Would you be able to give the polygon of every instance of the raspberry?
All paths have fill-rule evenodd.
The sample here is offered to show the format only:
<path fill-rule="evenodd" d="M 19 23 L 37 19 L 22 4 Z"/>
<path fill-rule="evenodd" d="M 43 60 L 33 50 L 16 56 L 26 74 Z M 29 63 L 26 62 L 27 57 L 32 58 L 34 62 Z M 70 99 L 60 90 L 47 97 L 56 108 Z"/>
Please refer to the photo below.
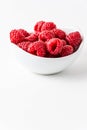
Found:
<path fill-rule="evenodd" d="M 47 49 L 50 54 L 54 55 L 58 55 L 62 50 L 63 44 L 62 40 L 61 40 L 57 38 L 52 38 L 54 39 L 50 39 L 47 44 Z"/>
<path fill-rule="evenodd" d="M 57 55 L 53 55 L 49 53 L 47 53 L 46 56 L 48 58 L 57 58 L 59 56 Z"/>
<path fill-rule="evenodd" d="M 63 30 L 59 29 L 53 29 L 53 33 L 54 32 L 56 38 L 65 39 L 66 35 L 66 34 Z"/>
<path fill-rule="evenodd" d="M 25 36 L 25 41 L 27 41 L 34 42 L 38 40 L 38 35 L 33 33 L 31 33 L 30 36 L 26 37 Z"/>
<path fill-rule="evenodd" d="M 38 38 L 40 33 L 40 32 L 36 32 L 34 33 Z"/>
<path fill-rule="evenodd" d="M 51 30 L 57 27 L 56 26 L 53 22 L 45 22 L 42 26 L 41 31 L 47 30 Z"/>
<path fill-rule="evenodd" d="M 30 35 L 27 31 L 23 29 L 19 29 L 18 31 L 23 35 L 26 37 Z"/>
<path fill-rule="evenodd" d="M 61 57 L 67 56 L 73 53 L 73 47 L 70 45 L 65 45 L 65 47 L 64 45 L 60 54 Z"/>
<path fill-rule="evenodd" d="M 78 31 L 69 33 L 68 35 L 65 34 L 67 33 L 62 30 L 57 28 L 55 23 L 51 22 L 39 21 L 35 24 L 34 29 L 34 33 L 30 33 L 23 29 L 15 29 L 10 32 L 10 41 L 15 44 L 22 49 L 32 54 L 43 57 L 51 57 L 49 58 L 63 57 L 71 54 L 76 51 L 79 47 L 82 41 L 82 39 L 81 35 Z"/>
<path fill-rule="evenodd" d="M 31 43 L 28 47 L 28 52 L 35 55 L 43 57 L 46 55 L 46 44 L 45 43 L 41 41 L 39 41 Z"/>
<path fill-rule="evenodd" d="M 28 47 L 30 43 L 29 41 L 27 42 L 23 41 L 25 42 L 18 43 L 17 45 L 22 49 L 26 51 L 27 51 Z"/>
<path fill-rule="evenodd" d="M 39 35 L 39 39 L 45 42 L 46 41 L 54 37 L 54 35 L 51 31 L 45 30 L 46 31 L 42 31 Z"/>
<path fill-rule="evenodd" d="M 38 32 L 41 32 L 41 28 L 42 26 L 45 22 L 44 21 L 40 21 L 36 23 L 34 27 L 34 30 Z"/>
<path fill-rule="evenodd" d="M 74 50 L 75 51 L 76 51 L 81 43 L 82 39 L 80 34 L 77 30 L 76 32 L 69 33 L 66 37 L 66 39 L 71 46 L 73 46 Z"/>
<path fill-rule="evenodd" d="M 13 29 L 10 33 L 10 38 L 11 42 L 17 44 L 23 41 L 25 37 L 19 30 L 14 29 L 14 31 Z"/>
<path fill-rule="evenodd" d="M 67 42 L 64 40 L 62 40 L 63 44 L 63 46 L 67 45 Z"/>

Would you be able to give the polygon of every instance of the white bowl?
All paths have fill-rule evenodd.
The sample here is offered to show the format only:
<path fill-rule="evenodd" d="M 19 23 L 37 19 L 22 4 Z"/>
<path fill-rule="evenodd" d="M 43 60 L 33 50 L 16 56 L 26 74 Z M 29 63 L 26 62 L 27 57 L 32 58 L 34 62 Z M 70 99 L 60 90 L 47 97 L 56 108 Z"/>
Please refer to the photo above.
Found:
<path fill-rule="evenodd" d="M 15 45 L 11 43 L 11 50 L 13 46 L 13 51 L 11 52 L 14 52 L 17 60 L 22 64 L 27 67 L 30 71 L 40 74 L 52 74 L 57 73 L 64 70 L 65 69 L 71 64 L 72 64 L 79 55 L 82 49 L 83 44 L 84 40 L 84 38 L 78 50 L 72 54 L 64 57 L 56 58 L 46 58 L 37 56 L 30 54 L 27 52 L 23 50 Z M 65 29 L 65 32 L 69 32 L 67 33 L 71 32 L 76 31 L 78 30 Z M 80 32 L 81 34 L 81 31 Z"/>

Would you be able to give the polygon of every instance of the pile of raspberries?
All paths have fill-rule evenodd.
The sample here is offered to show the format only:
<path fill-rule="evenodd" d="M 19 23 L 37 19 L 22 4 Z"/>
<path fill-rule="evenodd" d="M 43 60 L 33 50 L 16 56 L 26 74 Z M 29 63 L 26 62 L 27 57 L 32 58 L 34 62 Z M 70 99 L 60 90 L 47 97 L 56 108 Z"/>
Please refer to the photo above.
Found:
<path fill-rule="evenodd" d="M 55 23 L 51 22 L 40 21 L 36 23 L 34 27 L 34 32 L 32 33 L 27 31 L 23 29 L 15 29 L 10 32 L 10 38 L 11 42 L 15 44 L 22 49 L 27 52 L 37 56 L 43 57 L 54 58 L 59 57 L 63 57 L 71 54 L 75 52 L 79 47 L 82 41 L 82 39 L 81 35 L 78 31 L 72 32 L 68 34 L 64 31 L 58 28 L 57 27 Z"/>

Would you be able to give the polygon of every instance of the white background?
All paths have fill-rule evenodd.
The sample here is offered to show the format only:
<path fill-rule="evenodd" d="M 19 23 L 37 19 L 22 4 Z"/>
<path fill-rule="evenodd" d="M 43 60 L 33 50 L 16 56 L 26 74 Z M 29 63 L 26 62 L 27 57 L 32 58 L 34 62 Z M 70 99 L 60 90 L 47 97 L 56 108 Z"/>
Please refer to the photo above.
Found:
<path fill-rule="evenodd" d="M 87 14 L 86 16 L 87 10 L 87 0 L 42 0 L 44 1 L 38 0 L 0 0 L 0 130 L 87 130 L 87 37 Z M 73 28 L 77 27 L 81 29 L 83 32 L 85 39 L 83 50 L 80 56 L 74 64 L 69 68 L 63 72 L 55 75 L 45 76 L 38 75 L 31 72 L 15 60 L 11 52 L 12 50 L 8 47 L 10 46 L 9 33 L 11 29 L 18 28 L 23 28 L 29 31 L 33 30 L 33 26 L 38 20 L 52 21 L 56 23 L 58 27 L 69 27 Z"/>

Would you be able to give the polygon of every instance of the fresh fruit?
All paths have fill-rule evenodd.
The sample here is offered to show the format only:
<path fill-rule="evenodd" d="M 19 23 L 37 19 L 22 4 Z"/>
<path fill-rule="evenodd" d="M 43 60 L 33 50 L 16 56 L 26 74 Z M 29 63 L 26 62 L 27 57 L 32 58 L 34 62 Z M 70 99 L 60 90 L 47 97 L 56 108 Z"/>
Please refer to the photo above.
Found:
<path fill-rule="evenodd" d="M 56 26 L 53 22 L 46 22 L 42 25 L 41 30 L 42 31 L 47 30 L 51 30 L 57 27 Z"/>
<path fill-rule="evenodd" d="M 25 36 L 25 41 L 27 41 L 34 42 L 38 40 L 38 35 L 33 33 L 31 33 L 30 36 L 26 37 Z"/>
<path fill-rule="evenodd" d="M 13 29 L 10 33 L 10 38 L 11 42 L 17 44 L 23 41 L 25 37 L 19 30 L 14 29 L 14 31 Z"/>
<path fill-rule="evenodd" d="M 26 51 L 27 51 L 28 47 L 30 43 L 29 41 L 27 42 L 23 41 L 25 42 L 21 42 L 17 44 L 20 48 Z"/>
<path fill-rule="evenodd" d="M 66 39 L 71 46 L 73 46 L 74 50 L 76 51 L 81 43 L 82 39 L 82 38 L 79 32 L 77 30 L 76 32 L 72 32 L 67 35 L 66 38 Z"/>
<path fill-rule="evenodd" d="M 41 41 L 39 41 L 31 43 L 28 47 L 28 50 L 27 51 L 32 54 L 43 57 L 46 55 L 46 44 L 45 43 Z"/>
<path fill-rule="evenodd" d="M 70 32 L 68 35 L 64 30 L 57 28 L 57 27 L 55 23 L 53 22 L 38 21 L 34 26 L 34 32 L 27 32 L 26 30 L 22 29 L 15 29 L 10 32 L 10 41 L 15 44 L 22 49 L 27 52 L 35 55 L 38 56 L 51 58 L 62 57 L 67 56 L 75 52 L 79 47 L 82 41 L 83 40 L 81 35 L 80 32 L 76 31 L 74 32 Z"/>
<path fill-rule="evenodd" d="M 19 29 L 18 31 L 23 35 L 26 37 L 30 35 L 27 31 L 23 29 Z"/>
<path fill-rule="evenodd" d="M 47 44 L 47 49 L 50 54 L 54 55 L 58 55 L 62 50 L 63 44 L 62 40 L 61 40 L 57 38 L 53 38 L 49 40 Z"/>
<path fill-rule="evenodd" d="M 39 39 L 45 42 L 46 41 L 47 41 L 53 38 L 54 36 L 54 35 L 51 31 L 45 30 L 46 31 L 42 31 L 39 35 Z"/>
<path fill-rule="evenodd" d="M 65 45 L 65 47 L 64 45 L 60 54 L 61 57 L 67 56 L 73 53 L 73 47 L 70 45 Z"/>
<path fill-rule="evenodd" d="M 63 46 L 67 45 L 67 41 L 63 40 L 62 39 L 63 45 Z"/>
<path fill-rule="evenodd" d="M 54 32 L 56 38 L 65 39 L 66 35 L 66 34 L 63 30 L 59 29 L 53 29 L 53 33 Z"/>
<path fill-rule="evenodd" d="M 42 21 L 40 21 L 36 23 L 34 27 L 34 30 L 37 32 L 41 32 L 41 29 L 42 25 L 46 22 Z"/>

